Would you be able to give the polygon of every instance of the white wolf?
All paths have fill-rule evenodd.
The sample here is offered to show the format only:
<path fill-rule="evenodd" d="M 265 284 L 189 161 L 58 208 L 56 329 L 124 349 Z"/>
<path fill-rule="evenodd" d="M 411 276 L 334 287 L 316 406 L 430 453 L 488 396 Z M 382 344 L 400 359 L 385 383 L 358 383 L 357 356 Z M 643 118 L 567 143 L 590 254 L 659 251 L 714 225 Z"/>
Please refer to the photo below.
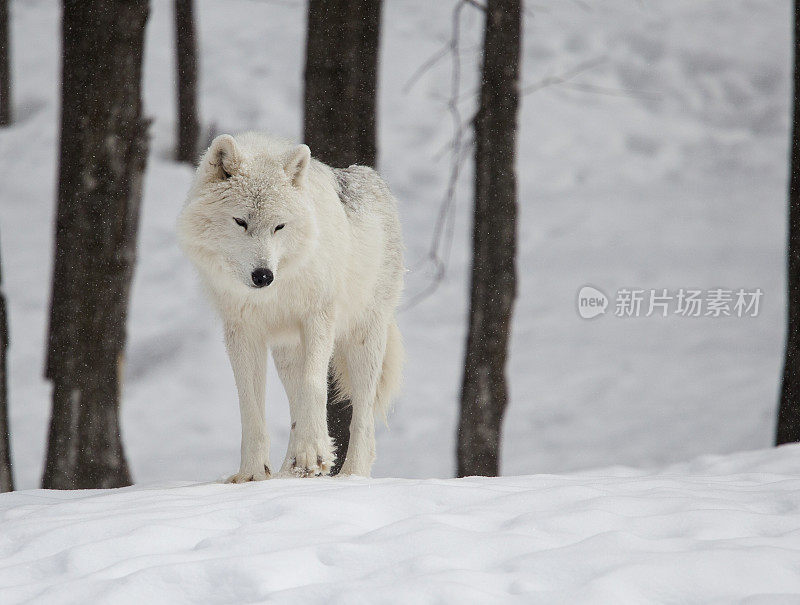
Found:
<path fill-rule="evenodd" d="M 383 180 L 370 168 L 358 166 L 335 170 L 312 158 L 307 145 L 296 145 L 261 134 L 249 133 L 237 136 L 219 135 L 204 155 L 178 222 L 180 245 L 198 269 L 203 282 L 224 323 L 225 340 L 238 391 L 242 425 L 241 466 L 230 482 L 270 479 L 269 446 L 264 407 L 267 354 L 269 348 L 290 403 L 291 424 L 290 441 L 280 474 L 311 476 L 328 474 L 333 462 L 333 445 L 326 426 L 327 376 L 330 364 L 342 395 L 352 400 L 351 440 L 341 473 L 368 476 L 375 457 L 374 414 L 384 414 L 399 386 L 404 349 L 394 317 L 403 284 L 402 240 L 395 201 Z"/>

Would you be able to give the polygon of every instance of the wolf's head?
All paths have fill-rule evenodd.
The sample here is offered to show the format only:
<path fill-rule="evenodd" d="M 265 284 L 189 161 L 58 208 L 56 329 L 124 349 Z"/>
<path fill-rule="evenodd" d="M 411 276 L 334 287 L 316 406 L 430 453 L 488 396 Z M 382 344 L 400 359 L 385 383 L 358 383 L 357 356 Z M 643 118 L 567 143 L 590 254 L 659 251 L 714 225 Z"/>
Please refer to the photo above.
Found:
<path fill-rule="evenodd" d="M 182 248 L 204 275 L 231 288 L 266 288 L 275 280 L 277 284 L 309 255 L 317 238 L 317 225 L 308 196 L 307 184 L 310 161 L 310 149 L 305 145 L 291 145 L 255 134 L 246 134 L 235 138 L 227 134 L 216 137 L 201 160 L 188 199 L 179 219 L 178 230 Z"/>

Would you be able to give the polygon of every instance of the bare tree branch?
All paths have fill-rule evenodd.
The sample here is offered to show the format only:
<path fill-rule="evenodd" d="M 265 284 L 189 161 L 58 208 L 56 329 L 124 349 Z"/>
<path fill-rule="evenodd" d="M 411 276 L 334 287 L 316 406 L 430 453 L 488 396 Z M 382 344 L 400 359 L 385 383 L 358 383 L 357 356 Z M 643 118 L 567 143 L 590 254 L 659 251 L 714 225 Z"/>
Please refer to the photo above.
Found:
<path fill-rule="evenodd" d="M 632 98 L 655 99 L 661 97 L 660 93 L 652 91 L 645 91 L 634 89 L 607 87 L 581 83 L 564 82 L 562 87 L 579 91 L 609 96 Z"/>
<path fill-rule="evenodd" d="M 469 147 L 464 144 L 463 138 L 465 126 L 459 106 L 461 75 L 460 52 L 460 26 L 462 9 L 466 6 L 476 6 L 469 0 L 460 0 L 453 8 L 451 37 L 446 49 L 451 58 L 450 98 L 447 104 L 447 109 L 451 119 L 453 134 L 450 144 L 452 159 L 446 192 L 439 208 L 431 242 L 427 253 L 420 263 L 430 263 L 433 267 L 433 277 L 430 283 L 420 292 L 412 297 L 400 310 L 404 311 L 415 306 L 431 295 L 438 287 L 445 275 L 446 265 L 453 234 L 454 217 L 453 210 L 458 179 L 465 152 Z"/>
<path fill-rule="evenodd" d="M 522 87 L 520 91 L 521 95 L 526 95 L 540 90 L 553 85 L 566 83 L 577 76 L 606 62 L 607 57 L 599 57 L 582 62 L 573 69 L 558 75 L 552 76 L 548 76 L 532 84 Z"/>
<path fill-rule="evenodd" d="M 428 59 L 419 66 L 407 81 L 403 87 L 402 91 L 404 94 L 409 92 L 420 78 L 439 62 L 439 61 L 448 56 L 449 52 L 449 45 L 447 44 L 438 50 Z"/>
<path fill-rule="evenodd" d="M 461 45 L 461 12 L 466 5 L 485 10 L 485 6 L 474 0 L 460 0 L 453 8 L 450 40 L 421 65 L 411 76 L 403 89 L 406 93 L 431 69 L 448 55 L 451 62 L 450 88 L 446 106 L 452 123 L 452 136 L 444 148 L 435 154 L 435 158 L 449 152 L 451 160 L 446 190 L 439 207 L 429 247 L 425 254 L 415 263 L 418 267 L 427 265 L 433 267 L 430 281 L 401 307 L 401 312 L 412 308 L 432 295 L 438 288 L 445 276 L 453 239 L 455 219 L 455 196 L 462 165 L 472 145 L 472 139 L 465 139 L 465 134 L 473 120 L 464 120 L 458 103 L 476 97 L 477 89 L 461 93 L 461 55 L 464 49 Z M 570 81 L 579 75 L 603 64 L 608 60 L 604 55 L 582 62 L 572 69 L 560 74 L 546 77 L 520 89 L 520 95 L 524 96 L 554 85 L 581 91 L 612 96 L 624 96 L 644 98 L 656 98 L 657 93 L 627 89 L 617 89 Z M 575 0 L 578 5 L 586 8 L 579 0 Z"/>

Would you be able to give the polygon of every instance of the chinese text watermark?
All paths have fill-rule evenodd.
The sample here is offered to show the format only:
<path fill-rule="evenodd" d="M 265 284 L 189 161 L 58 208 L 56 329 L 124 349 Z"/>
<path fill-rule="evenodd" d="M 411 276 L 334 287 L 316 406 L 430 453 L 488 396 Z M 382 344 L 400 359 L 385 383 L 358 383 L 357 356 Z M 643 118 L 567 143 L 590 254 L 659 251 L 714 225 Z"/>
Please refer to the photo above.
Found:
<path fill-rule="evenodd" d="M 703 317 L 758 317 L 763 293 L 762 289 L 730 288 L 693 289 L 689 288 L 670 289 L 664 288 L 655 289 L 619 288 L 616 293 L 612 308 L 614 316 L 623 318 L 660 316 Z M 579 315 L 586 320 L 605 313 L 610 304 L 608 297 L 596 287 L 587 285 L 579 288 L 577 301 Z"/>

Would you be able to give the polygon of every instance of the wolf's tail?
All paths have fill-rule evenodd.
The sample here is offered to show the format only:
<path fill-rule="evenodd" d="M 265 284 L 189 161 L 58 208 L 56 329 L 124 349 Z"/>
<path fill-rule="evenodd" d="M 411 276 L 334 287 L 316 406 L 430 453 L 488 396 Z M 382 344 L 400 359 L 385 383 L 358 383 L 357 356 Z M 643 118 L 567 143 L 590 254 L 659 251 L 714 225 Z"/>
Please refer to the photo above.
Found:
<path fill-rule="evenodd" d="M 385 423 L 393 399 L 399 391 L 402 379 L 402 369 L 404 361 L 404 350 L 401 335 L 396 322 L 392 321 L 388 328 L 386 349 L 383 361 L 381 375 L 378 383 L 374 411 L 376 416 L 381 415 Z"/>

